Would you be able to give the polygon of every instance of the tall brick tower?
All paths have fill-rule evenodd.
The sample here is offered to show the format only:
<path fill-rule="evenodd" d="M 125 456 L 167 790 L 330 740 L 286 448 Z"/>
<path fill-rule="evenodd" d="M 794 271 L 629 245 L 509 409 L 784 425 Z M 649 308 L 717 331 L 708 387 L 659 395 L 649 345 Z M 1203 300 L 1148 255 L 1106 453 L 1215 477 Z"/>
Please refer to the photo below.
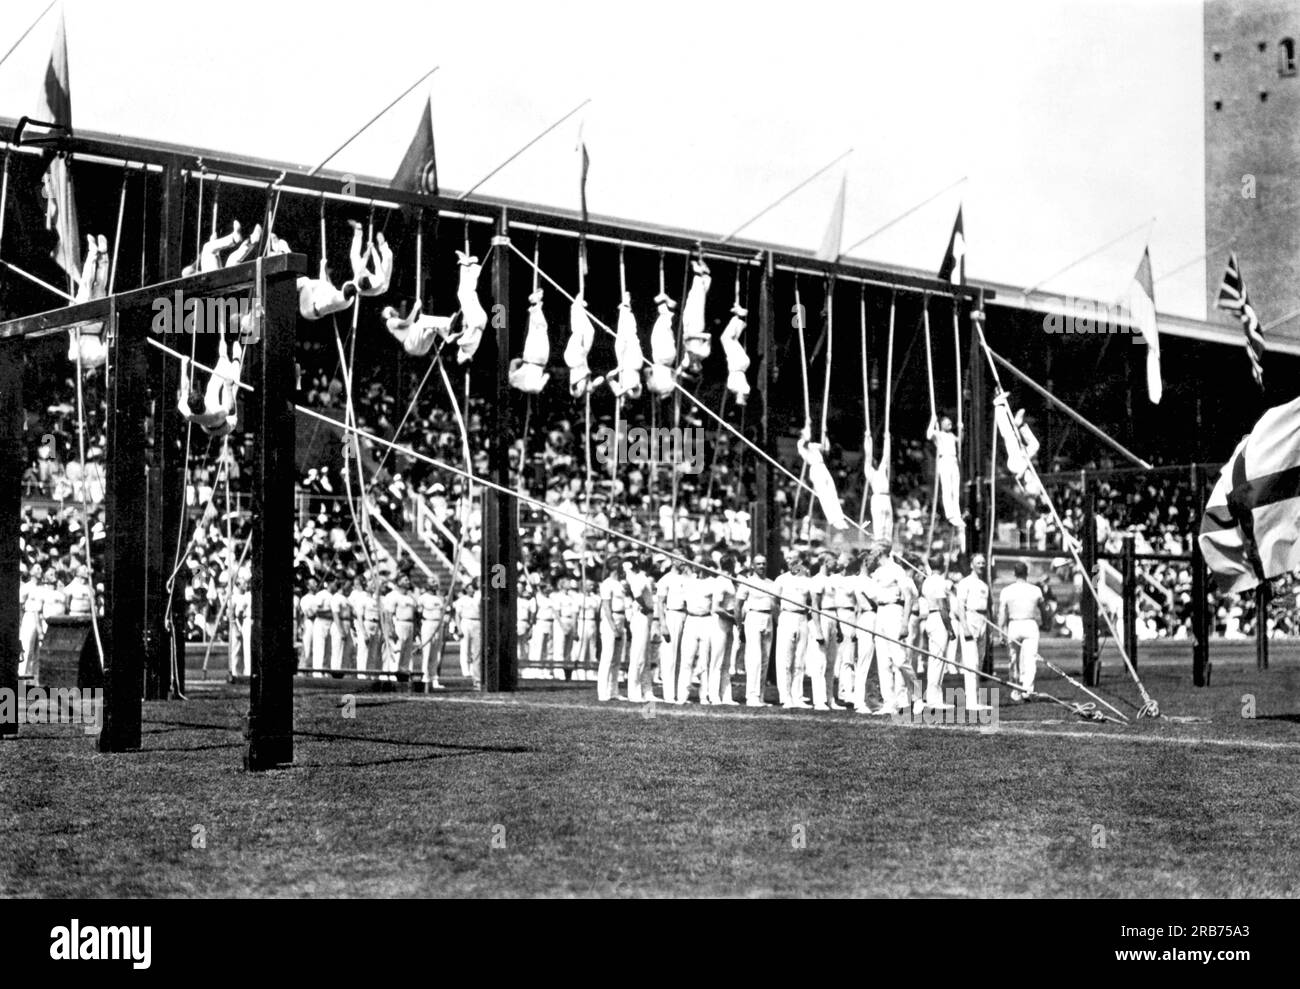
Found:
<path fill-rule="evenodd" d="M 1207 318 L 1213 322 L 1232 321 L 1214 306 L 1228 250 L 1237 250 L 1247 289 L 1264 323 L 1300 310 L 1300 74 L 1300 3 L 1295 0 L 1206 0 L 1204 11 L 1205 191 L 1207 267 Z M 1300 339 L 1300 315 L 1275 328 L 1277 335 Z M 1231 245 L 1219 246 L 1235 235 Z"/>

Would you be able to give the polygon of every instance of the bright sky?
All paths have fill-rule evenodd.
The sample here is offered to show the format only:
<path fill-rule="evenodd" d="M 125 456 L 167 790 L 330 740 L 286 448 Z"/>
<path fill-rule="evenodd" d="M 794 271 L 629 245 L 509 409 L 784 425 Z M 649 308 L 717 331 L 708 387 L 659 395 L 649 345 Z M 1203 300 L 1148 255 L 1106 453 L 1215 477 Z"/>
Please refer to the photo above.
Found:
<path fill-rule="evenodd" d="M 881 2 L 666 0 L 634 7 L 597 0 L 501 1 L 481 4 L 394 0 L 309 5 L 281 0 L 229 0 L 200 6 L 165 0 L 66 0 L 74 126 L 313 165 L 429 67 L 442 66 L 430 81 L 442 186 L 464 190 L 586 96 L 594 102 L 485 185 L 484 193 L 576 209 L 578 120 L 590 150 L 589 204 L 594 213 L 726 233 L 850 146 L 854 155 L 745 232 L 757 238 L 808 249 L 819 245 L 842 172 L 848 171 L 845 247 L 961 176 L 970 180 L 852 253 L 856 258 L 938 269 L 958 202 L 965 202 L 969 275 L 1029 287 L 1133 227 L 1143 227 L 1042 289 L 1104 300 L 1120 296 L 1140 259 L 1147 221 L 1160 310 L 1204 317 L 1204 261 L 1161 279 L 1204 251 L 1202 11 L 1200 0 L 914 0 Z M 422 87 L 330 164 L 360 174 L 391 175 L 422 111 Z M 0 114 L 16 117 L 35 109 L 57 8 L 0 68 Z M 7 49 L 49 0 L 5 0 L 0 7 L 0 53 Z"/>

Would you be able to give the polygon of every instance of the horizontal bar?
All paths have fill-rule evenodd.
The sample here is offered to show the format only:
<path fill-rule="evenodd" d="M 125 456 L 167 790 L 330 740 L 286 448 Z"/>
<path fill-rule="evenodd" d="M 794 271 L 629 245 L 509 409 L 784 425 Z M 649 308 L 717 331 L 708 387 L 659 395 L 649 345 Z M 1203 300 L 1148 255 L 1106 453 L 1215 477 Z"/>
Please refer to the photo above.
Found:
<path fill-rule="evenodd" d="M 1140 476 L 1183 473 L 1198 467 L 1210 471 L 1216 475 L 1222 468 L 1221 464 L 1201 464 L 1151 466 L 1150 468 L 1132 467 L 1097 469 L 1063 472 L 1040 475 L 1040 480 L 1044 482 L 1065 483 L 1083 483 L 1085 474 L 1088 478 L 1103 479 L 1111 477 L 1136 475 Z"/>
<path fill-rule="evenodd" d="M 994 558 L 1052 559 L 1064 557 L 1070 566 L 1074 561 L 1067 557 L 1069 551 L 1063 548 L 1056 550 L 1042 550 L 1027 548 L 1009 549 L 999 549 L 995 546 L 993 554 Z M 1135 553 L 1134 559 L 1161 562 L 1191 562 L 1193 558 L 1188 554 Z M 1121 562 L 1125 556 L 1122 552 L 1097 552 L 1097 559 L 1112 562 Z"/>
<path fill-rule="evenodd" d="M 307 259 L 302 253 L 284 255 L 272 255 L 260 261 L 254 260 L 231 267 L 196 274 L 94 300 L 9 320 L 0 324 L 0 339 L 43 335 L 80 323 L 106 320 L 115 304 L 118 315 L 131 309 L 152 308 L 156 300 L 171 296 L 176 292 L 192 296 L 208 296 L 220 291 L 238 290 L 253 285 L 256 280 L 259 262 L 266 279 L 304 275 L 307 271 Z"/>
<path fill-rule="evenodd" d="M 189 357 L 157 341 L 151 337 L 147 337 L 145 342 L 166 354 L 182 361 L 189 361 L 192 366 L 228 382 L 237 388 L 252 393 L 256 392 L 253 387 L 228 375 L 220 373 L 213 368 Z"/>

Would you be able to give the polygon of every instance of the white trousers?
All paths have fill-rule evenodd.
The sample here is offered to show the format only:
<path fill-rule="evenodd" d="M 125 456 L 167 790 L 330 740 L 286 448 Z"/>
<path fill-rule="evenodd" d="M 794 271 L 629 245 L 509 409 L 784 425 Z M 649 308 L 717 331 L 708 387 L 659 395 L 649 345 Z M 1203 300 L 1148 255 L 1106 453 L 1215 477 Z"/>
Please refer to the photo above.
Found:
<path fill-rule="evenodd" d="M 1020 685 L 1025 693 L 1033 692 L 1035 682 L 1038 657 L 1038 643 L 1040 630 L 1037 622 L 1031 619 L 1010 620 L 1007 627 L 1011 660 L 1011 666 L 1009 680 Z"/>
<path fill-rule="evenodd" d="M 648 662 L 648 653 L 651 617 L 637 608 L 632 608 L 628 613 L 628 661 L 627 688 L 629 701 L 638 703 L 651 699 L 653 695 L 650 666 Z"/>
<path fill-rule="evenodd" d="M 310 630 L 310 664 L 314 672 L 325 670 L 328 662 L 330 631 L 333 624 L 332 619 L 314 618 L 311 623 Z"/>
<path fill-rule="evenodd" d="M 939 655 L 947 659 L 950 643 L 950 637 L 940 614 L 932 611 L 925 619 L 926 649 L 934 655 L 926 656 L 925 701 L 932 706 L 943 703 L 942 681 L 947 669 L 947 664 L 934 657 Z"/>
<path fill-rule="evenodd" d="M 886 693 L 884 664 L 877 659 L 876 639 L 873 634 L 876 622 L 876 612 L 868 610 L 858 612 L 855 623 L 859 628 L 855 629 L 856 651 L 853 673 L 853 687 L 851 698 L 856 711 L 866 710 L 868 704 L 866 697 L 869 673 L 873 660 L 876 659 L 877 676 L 882 698 L 886 698 Z"/>
<path fill-rule="evenodd" d="M 677 699 L 680 704 L 688 698 L 694 670 L 698 658 L 707 670 L 713 635 L 716 629 L 716 616 L 687 614 L 682 628 L 680 652 L 678 658 Z M 700 681 L 700 703 L 709 703 L 706 677 Z"/>
<path fill-rule="evenodd" d="M 682 637 L 686 615 L 683 611 L 666 610 L 666 622 L 667 640 L 660 643 L 659 654 L 660 676 L 662 685 L 663 699 L 665 703 L 679 703 L 685 701 L 685 695 L 678 697 L 678 673 L 682 644 Z"/>
<path fill-rule="evenodd" d="M 769 658 L 773 636 L 772 613 L 755 611 L 746 614 L 743 621 L 745 634 L 744 651 L 744 665 L 746 684 L 746 705 L 759 705 L 763 703 Z"/>
<path fill-rule="evenodd" d="M 807 619 L 801 612 L 782 610 L 778 614 L 776 629 L 776 661 L 778 690 L 781 704 L 803 706 L 803 673 L 799 665 L 799 654 L 805 641 Z"/>
<path fill-rule="evenodd" d="M 35 666 L 40 634 L 40 617 L 38 613 L 25 611 L 22 616 L 20 627 L 20 635 L 21 657 L 19 668 L 19 676 L 35 676 L 36 672 Z"/>
<path fill-rule="evenodd" d="M 242 676 L 252 677 L 251 634 L 251 618 L 246 618 L 233 624 L 233 638 L 229 655 L 229 672 L 231 676 L 239 676 L 241 667 L 243 671 Z"/>
<path fill-rule="evenodd" d="M 710 704 L 733 703 L 731 676 L 732 641 L 734 633 L 734 623 L 731 618 L 714 614 L 713 618 L 714 624 L 709 650 L 709 661 L 707 669 L 707 679 L 701 683 L 707 685 Z"/>
<path fill-rule="evenodd" d="M 881 635 L 897 641 L 888 641 L 884 638 L 876 638 L 876 658 L 880 668 L 880 680 L 883 703 L 887 709 L 898 709 L 919 698 L 919 685 L 913 668 L 901 643 L 905 635 L 904 617 L 901 605 L 885 605 L 878 609 L 875 629 Z"/>
<path fill-rule="evenodd" d="M 437 683 L 442 657 L 442 637 L 439 633 L 440 620 L 422 620 L 420 628 L 421 666 L 422 678 L 427 682 Z"/>
<path fill-rule="evenodd" d="M 600 621 L 600 656 L 597 677 L 597 700 L 607 701 L 617 697 L 621 665 L 626 655 L 628 645 L 627 622 L 623 612 L 614 613 L 612 625 L 602 614 Z"/>
<path fill-rule="evenodd" d="M 463 674 L 472 678 L 475 689 L 481 688 L 482 670 L 482 625 L 480 620 L 462 620 L 462 635 L 460 643 L 460 661 Z"/>

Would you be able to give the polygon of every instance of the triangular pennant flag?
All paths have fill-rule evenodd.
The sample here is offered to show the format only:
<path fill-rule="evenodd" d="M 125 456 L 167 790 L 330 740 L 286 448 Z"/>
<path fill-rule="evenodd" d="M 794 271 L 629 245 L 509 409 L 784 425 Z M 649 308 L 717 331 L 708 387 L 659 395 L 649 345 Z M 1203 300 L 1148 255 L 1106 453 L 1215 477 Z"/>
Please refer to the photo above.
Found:
<path fill-rule="evenodd" d="M 832 208 L 830 220 L 821 245 L 816 255 L 817 260 L 835 262 L 840 257 L 842 244 L 842 237 L 846 195 L 846 176 L 843 176 L 836 199 Z"/>
<path fill-rule="evenodd" d="M 965 263 L 966 247 L 964 237 L 963 208 L 959 206 L 949 243 L 942 263 L 938 273 L 939 278 L 956 285 L 966 285 Z"/>
<path fill-rule="evenodd" d="M 42 180 L 42 192 L 46 200 L 46 229 L 55 233 L 57 240 L 51 256 L 74 282 L 79 281 L 81 265 L 78 222 L 68 160 L 63 154 L 51 154 L 47 160 L 47 167 Z M 65 19 L 61 8 L 50 57 L 44 77 L 37 116 L 42 120 L 65 127 L 71 134 L 72 120 Z"/>
<path fill-rule="evenodd" d="M 1159 404 L 1162 396 L 1162 382 L 1160 362 L 1160 348 L 1149 247 L 1144 252 L 1130 287 L 1129 307 L 1134 323 L 1139 330 L 1147 348 L 1146 371 L 1149 400 L 1154 404 Z"/>
<path fill-rule="evenodd" d="M 439 190 L 431 102 L 431 97 L 425 107 L 424 111 L 411 142 L 392 180 L 393 188 L 409 192 L 432 195 L 439 195 Z"/>
<path fill-rule="evenodd" d="M 585 228 L 589 220 L 587 200 L 587 184 L 590 162 L 587 146 L 579 132 L 579 147 L 581 164 L 580 175 L 580 197 L 582 222 Z"/>

